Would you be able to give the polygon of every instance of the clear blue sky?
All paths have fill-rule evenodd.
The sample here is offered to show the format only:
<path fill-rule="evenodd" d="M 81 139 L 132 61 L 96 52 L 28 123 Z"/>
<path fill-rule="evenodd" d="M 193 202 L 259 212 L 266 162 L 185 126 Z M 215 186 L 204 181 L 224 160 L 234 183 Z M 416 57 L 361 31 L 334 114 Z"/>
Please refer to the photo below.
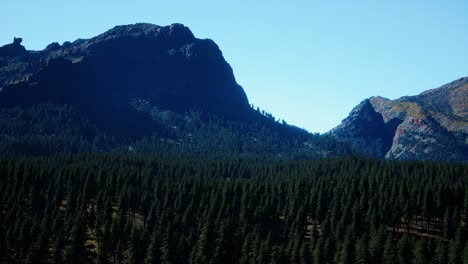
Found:
<path fill-rule="evenodd" d="M 198 38 L 212 38 L 220 47 L 226 59 L 233 67 L 238 83 L 242 85 L 252 103 L 291 123 L 314 132 L 325 132 L 339 123 L 362 99 L 378 94 L 391 99 L 406 95 L 413 95 L 468 75 L 468 1 L 418 1 L 318 1 L 312 0 L 290 1 L 183 1 L 151 0 L 147 1 L 89 0 L 80 1 L 24 0 L 8 0 L 1 3 L 0 30 L 0 45 L 11 42 L 14 36 L 22 37 L 27 49 L 43 49 L 48 43 L 92 37 L 116 25 L 143 22 L 165 25 L 175 22 L 179 22 L 189 26 Z"/>

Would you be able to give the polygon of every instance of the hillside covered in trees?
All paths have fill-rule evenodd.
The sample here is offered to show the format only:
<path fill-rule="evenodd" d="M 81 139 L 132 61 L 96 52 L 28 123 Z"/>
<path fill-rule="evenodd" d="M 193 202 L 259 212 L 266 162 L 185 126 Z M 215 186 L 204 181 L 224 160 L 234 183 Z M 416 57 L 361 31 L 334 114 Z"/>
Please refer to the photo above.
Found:
<path fill-rule="evenodd" d="M 468 166 L 464 164 L 450 164 L 426 162 L 397 163 L 356 158 L 336 158 L 313 161 L 269 161 L 247 158 L 228 159 L 174 158 L 167 156 L 143 156 L 128 154 L 82 154 L 36 158 L 0 160 L 0 255 L 2 263 L 308 263 L 468 263 L 467 224 L 468 194 Z"/>

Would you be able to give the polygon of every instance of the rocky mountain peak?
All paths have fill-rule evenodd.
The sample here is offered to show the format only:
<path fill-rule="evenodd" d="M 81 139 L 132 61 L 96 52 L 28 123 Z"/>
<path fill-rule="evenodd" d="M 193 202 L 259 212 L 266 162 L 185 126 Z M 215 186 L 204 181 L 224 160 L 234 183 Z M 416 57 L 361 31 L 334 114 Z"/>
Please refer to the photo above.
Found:
<path fill-rule="evenodd" d="M 143 100 L 153 107 L 183 113 L 187 111 L 200 111 L 235 119 L 244 119 L 251 109 L 247 97 L 242 88 L 237 84 L 231 67 L 224 59 L 221 51 L 214 41 L 207 39 L 197 39 L 187 26 L 180 24 L 173 24 L 166 26 L 161 26 L 145 23 L 117 26 L 95 37 L 88 39 L 80 39 L 62 44 L 52 43 L 41 51 L 25 51 L 25 56 L 17 57 L 0 56 L 0 103 L 5 105 L 34 104 L 44 102 L 64 103 L 78 105 L 80 109 L 102 119 L 107 119 L 112 112 L 138 112 L 130 102 Z M 22 41 L 18 40 L 2 48 L 15 50 Z M 112 116 L 116 123 L 124 121 Z M 121 114 L 123 119 L 129 114 Z"/>
<path fill-rule="evenodd" d="M 438 88 L 432 89 L 415 96 L 405 96 L 395 100 L 391 100 L 377 96 L 365 100 L 351 111 L 350 115 L 338 126 L 329 132 L 338 140 L 351 144 L 357 150 L 375 157 L 376 148 L 382 150 L 380 156 L 392 159 L 468 160 L 468 78 L 464 77 Z"/>
<path fill-rule="evenodd" d="M 152 24 L 146 23 L 136 23 L 138 24 L 125 25 L 117 26 L 109 30 L 104 33 L 97 36 L 92 39 L 94 43 L 96 43 L 113 39 L 125 38 L 138 39 L 142 38 L 148 40 L 155 40 L 159 39 L 164 41 L 168 41 L 175 45 L 181 45 L 188 44 L 192 42 L 196 39 L 190 29 L 182 24 L 177 23 L 166 26 L 160 26 Z"/>
<path fill-rule="evenodd" d="M 348 117 L 344 119 L 340 125 L 328 132 L 335 137 L 349 144 L 356 149 L 359 149 L 366 145 L 366 153 L 372 156 L 381 157 L 381 159 L 391 146 L 394 129 L 394 122 L 386 124 L 381 114 L 375 110 L 371 101 L 373 98 L 363 100 L 360 104 L 353 108 Z"/>

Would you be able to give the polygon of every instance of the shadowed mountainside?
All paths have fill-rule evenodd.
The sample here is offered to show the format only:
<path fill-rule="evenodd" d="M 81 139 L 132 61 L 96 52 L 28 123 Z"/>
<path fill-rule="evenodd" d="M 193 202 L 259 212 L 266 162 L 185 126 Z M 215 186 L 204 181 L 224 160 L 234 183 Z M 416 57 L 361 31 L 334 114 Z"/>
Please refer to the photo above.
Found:
<path fill-rule="evenodd" d="M 217 45 L 211 40 L 196 39 L 188 28 L 178 23 L 164 27 L 147 24 L 136 24 L 125 26 L 118 26 L 96 37 L 86 40 L 77 40 L 72 43 L 67 42 L 62 45 L 53 42 L 43 51 L 26 51 L 17 41 L 2 48 L 0 65 L 6 65 L 0 69 L 0 104 L 4 106 L 33 104 L 46 102 L 79 104 L 81 109 L 91 112 L 93 116 L 101 121 L 108 121 L 112 112 L 122 113 L 122 115 L 114 115 L 115 122 L 128 122 L 133 115 L 130 103 L 133 99 L 142 99 L 161 108 L 181 113 L 188 110 L 201 110 L 235 119 L 244 119 L 250 109 L 247 98 L 243 90 L 236 82 L 230 66 L 224 59 Z"/>

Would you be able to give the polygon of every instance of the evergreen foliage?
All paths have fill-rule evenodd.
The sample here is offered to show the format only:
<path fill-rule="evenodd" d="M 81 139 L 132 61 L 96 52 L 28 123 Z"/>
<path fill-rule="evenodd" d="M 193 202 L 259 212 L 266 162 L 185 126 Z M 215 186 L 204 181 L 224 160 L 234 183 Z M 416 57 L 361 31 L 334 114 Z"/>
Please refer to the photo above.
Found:
<path fill-rule="evenodd" d="M 338 158 L 310 161 L 287 161 L 240 158 L 171 158 L 166 155 L 102 154 L 60 155 L 36 158 L 0 159 L 0 249 L 1 263 L 300 263 L 462 263 L 467 261 L 466 200 L 468 181 L 468 166 L 464 164 L 421 162 L 396 163 L 359 158 Z M 447 221 L 454 231 L 448 231 Z"/>

